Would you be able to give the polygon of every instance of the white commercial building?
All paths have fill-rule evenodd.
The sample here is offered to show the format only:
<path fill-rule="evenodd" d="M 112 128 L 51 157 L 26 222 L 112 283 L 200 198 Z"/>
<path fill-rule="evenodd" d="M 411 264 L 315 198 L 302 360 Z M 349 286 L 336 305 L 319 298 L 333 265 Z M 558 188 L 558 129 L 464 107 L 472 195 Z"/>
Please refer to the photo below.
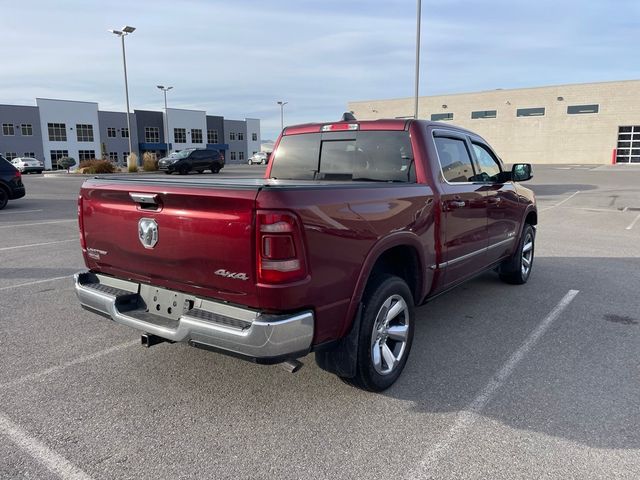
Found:
<path fill-rule="evenodd" d="M 205 111 L 181 109 L 169 108 L 167 113 L 168 117 L 168 122 L 167 122 L 170 141 L 173 150 L 182 150 L 188 148 L 205 148 L 207 141 L 207 120 Z"/>
<path fill-rule="evenodd" d="M 58 160 L 64 157 L 73 157 L 76 161 L 76 165 L 85 160 L 102 157 L 98 115 L 98 104 L 93 102 L 86 102 L 37 98 L 36 103 L 39 109 L 41 126 L 45 168 L 51 169 L 56 167 Z"/>

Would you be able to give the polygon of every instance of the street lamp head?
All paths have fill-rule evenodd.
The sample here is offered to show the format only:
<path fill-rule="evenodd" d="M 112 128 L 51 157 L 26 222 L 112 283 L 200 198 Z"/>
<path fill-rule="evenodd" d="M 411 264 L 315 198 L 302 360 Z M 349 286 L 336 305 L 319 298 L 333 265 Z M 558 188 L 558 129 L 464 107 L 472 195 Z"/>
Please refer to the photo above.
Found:
<path fill-rule="evenodd" d="M 121 36 L 123 35 L 123 32 L 119 30 L 111 29 L 109 29 L 108 32 L 109 32 L 116 35 Z"/>
<path fill-rule="evenodd" d="M 165 92 L 170 90 L 174 87 L 172 86 L 166 87 L 162 85 L 157 85 L 157 88 Z"/>
<path fill-rule="evenodd" d="M 126 34 L 133 33 L 136 29 L 136 28 L 131 26 L 124 26 L 122 29 L 123 32 L 128 33 Z"/>
<path fill-rule="evenodd" d="M 159 89 L 164 90 L 165 87 L 162 85 L 157 85 L 158 90 Z"/>
<path fill-rule="evenodd" d="M 289 102 L 277 101 L 277 104 L 283 106 L 287 104 Z"/>

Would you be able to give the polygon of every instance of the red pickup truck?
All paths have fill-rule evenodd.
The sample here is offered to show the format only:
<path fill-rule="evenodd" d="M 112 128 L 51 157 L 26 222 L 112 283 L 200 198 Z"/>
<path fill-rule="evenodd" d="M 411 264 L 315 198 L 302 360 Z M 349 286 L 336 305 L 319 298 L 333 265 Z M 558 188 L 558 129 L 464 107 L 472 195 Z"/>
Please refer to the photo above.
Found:
<path fill-rule="evenodd" d="M 447 124 L 405 119 L 358 121 L 347 116 L 339 122 L 289 126 L 280 135 L 264 179 L 98 177 L 87 180 L 81 188 L 78 205 L 82 252 L 88 270 L 75 276 L 75 289 L 83 308 L 141 331 L 143 345 L 183 341 L 193 346 L 233 355 L 259 363 L 281 363 L 293 372 L 302 365 L 297 359 L 314 351 L 318 365 L 358 387 L 379 392 L 395 382 L 407 362 L 415 326 L 414 307 L 491 268 L 507 283 L 524 284 L 531 274 L 537 213 L 533 192 L 517 183 L 531 178 L 530 164 L 516 164 L 508 171 L 487 142 L 474 133 Z"/>

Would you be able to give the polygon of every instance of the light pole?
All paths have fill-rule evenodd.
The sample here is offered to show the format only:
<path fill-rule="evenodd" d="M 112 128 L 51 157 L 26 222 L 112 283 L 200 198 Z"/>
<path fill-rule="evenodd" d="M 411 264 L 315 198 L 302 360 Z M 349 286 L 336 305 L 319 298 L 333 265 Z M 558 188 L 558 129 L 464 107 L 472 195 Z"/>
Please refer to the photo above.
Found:
<path fill-rule="evenodd" d="M 277 101 L 277 104 L 280 105 L 281 113 L 281 131 L 282 131 L 284 127 L 283 114 L 284 105 L 288 104 L 288 102 L 281 101 Z"/>
<path fill-rule="evenodd" d="M 415 91 L 414 118 L 418 120 L 418 106 L 419 84 L 419 71 L 420 55 L 420 51 L 421 9 L 421 0 L 417 0 L 417 16 L 416 39 L 416 49 L 415 72 Z"/>
<path fill-rule="evenodd" d="M 129 26 L 125 26 L 120 30 L 110 29 L 108 31 L 120 37 L 122 42 L 122 51 L 124 71 L 125 87 L 127 118 L 128 138 L 129 152 L 129 156 L 133 153 L 131 139 L 130 110 L 129 104 L 128 85 L 126 62 L 126 58 L 124 37 L 129 34 L 133 33 L 137 28 Z M 127 163 L 128 165 L 128 158 Z"/>
<path fill-rule="evenodd" d="M 166 152 L 166 156 L 168 156 L 170 152 L 169 153 L 170 148 L 169 141 L 168 124 L 168 120 L 167 97 L 167 91 L 172 90 L 173 86 L 166 87 L 162 85 L 157 85 L 157 88 L 163 91 L 164 95 L 165 115 L 165 119 L 164 123 L 165 129 L 165 138 L 167 147 Z"/>

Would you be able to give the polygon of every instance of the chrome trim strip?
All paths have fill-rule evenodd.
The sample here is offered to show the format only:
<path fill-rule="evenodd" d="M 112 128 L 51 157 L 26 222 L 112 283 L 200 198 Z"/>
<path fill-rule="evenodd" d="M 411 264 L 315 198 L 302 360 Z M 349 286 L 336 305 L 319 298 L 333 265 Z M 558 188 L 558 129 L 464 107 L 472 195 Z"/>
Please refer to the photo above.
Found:
<path fill-rule="evenodd" d="M 479 254 L 485 253 L 491 249 L 501 246 L 513 241 L 517 237 L 510 237 L 510 238 L 503 240 L 489 246 L 453 259 L 439 264 L 437 268 L 444 268 L 448 266 L 453 265 L 460 262 L 470 258 Z"/>

